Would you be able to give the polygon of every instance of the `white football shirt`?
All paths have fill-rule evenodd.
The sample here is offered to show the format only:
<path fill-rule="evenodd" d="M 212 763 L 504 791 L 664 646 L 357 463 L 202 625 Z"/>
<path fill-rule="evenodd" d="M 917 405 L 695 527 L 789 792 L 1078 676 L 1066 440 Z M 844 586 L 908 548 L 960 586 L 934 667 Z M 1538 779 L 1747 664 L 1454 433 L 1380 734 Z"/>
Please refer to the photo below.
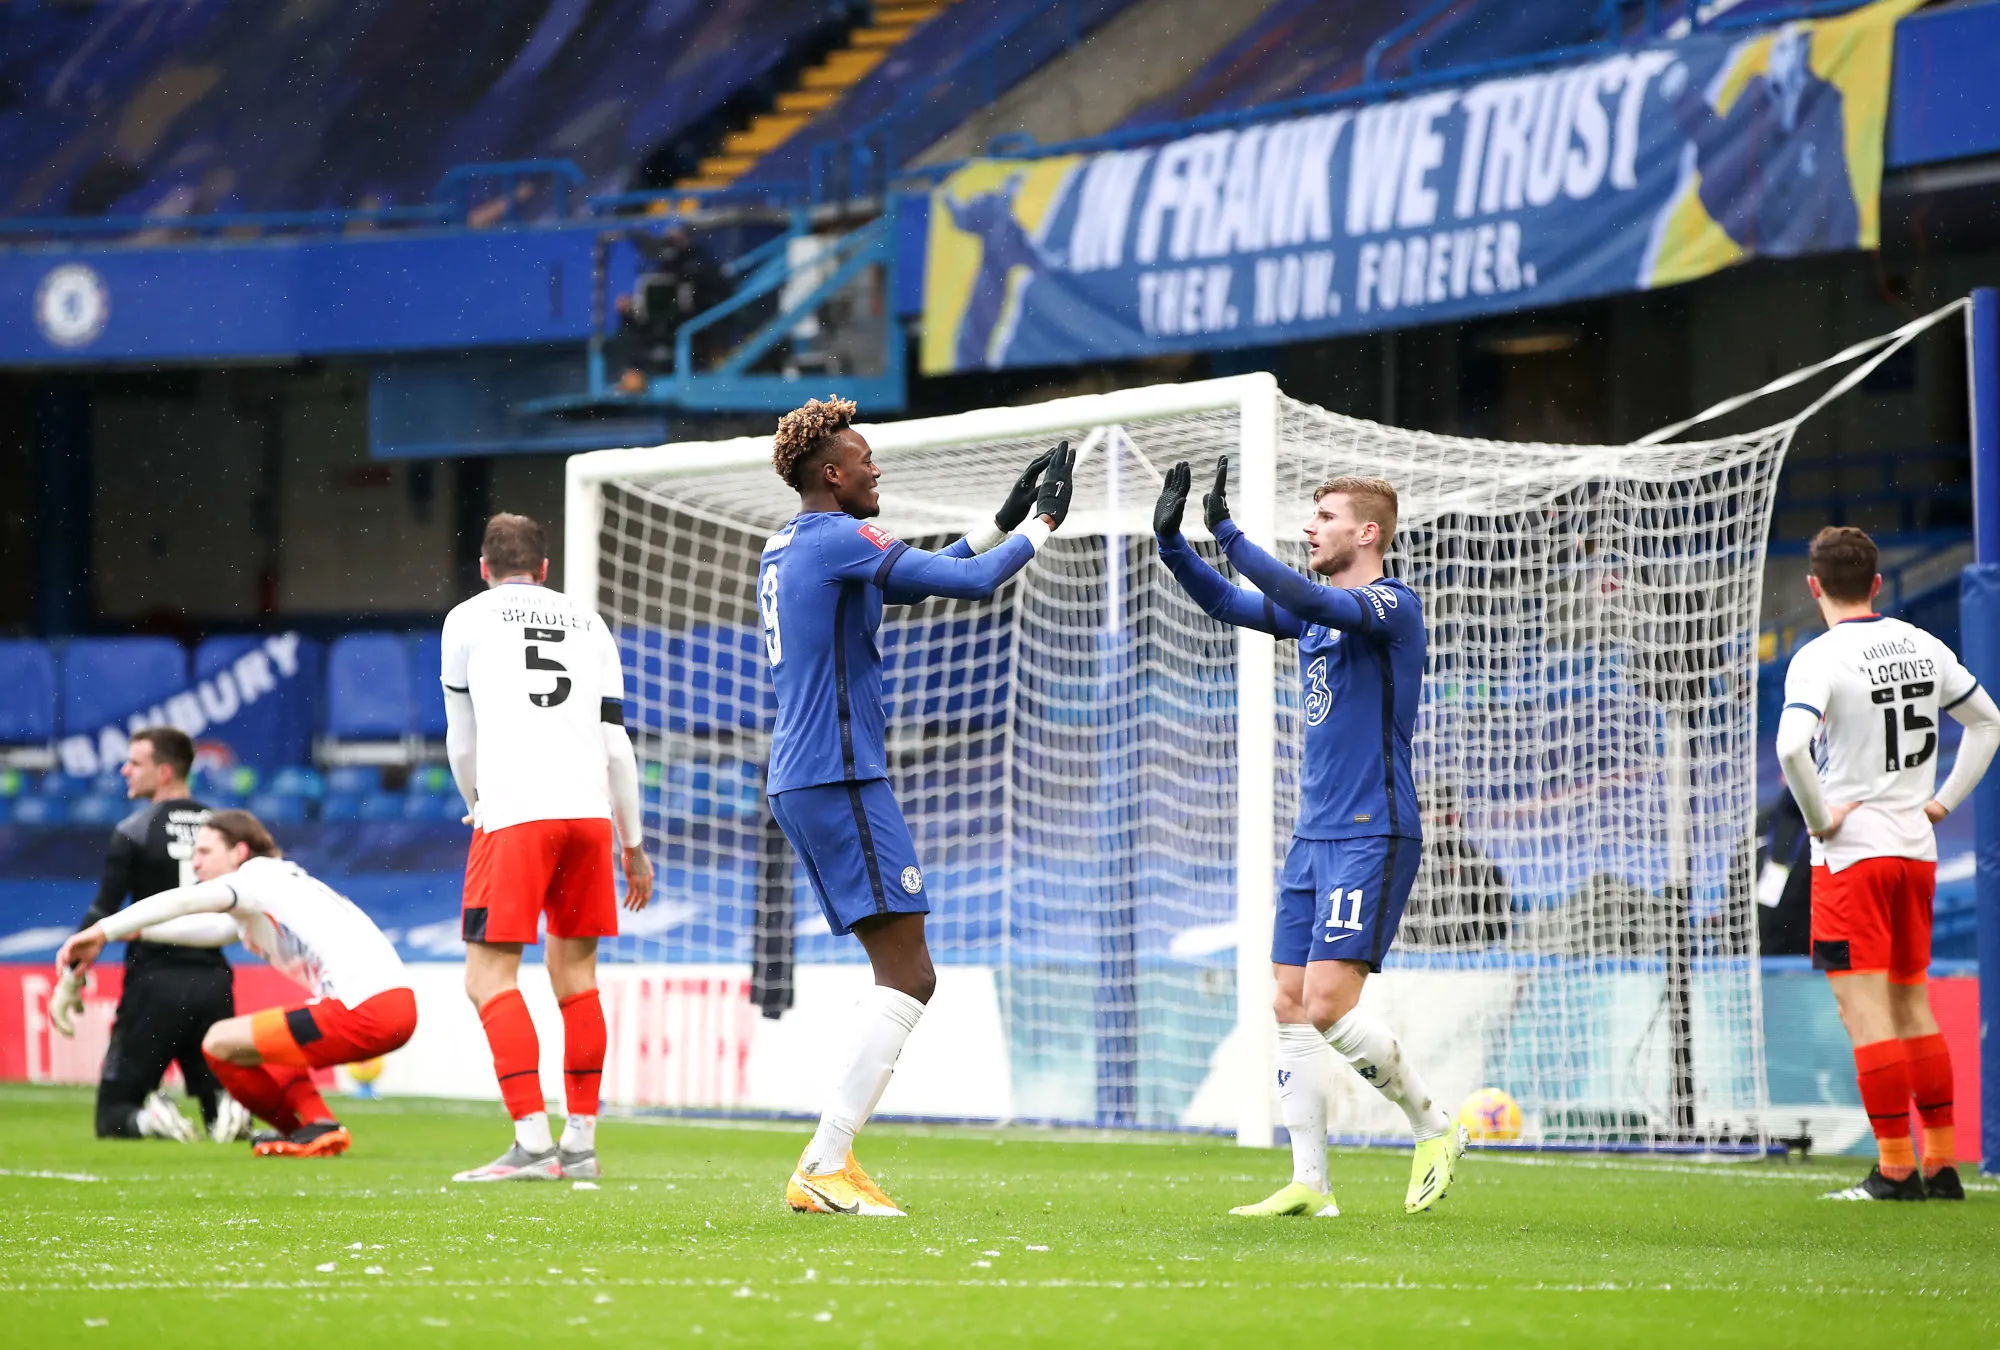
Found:
<path fill-rule="evenodd" d="M 244 945 L 318 997 L 340 1000 L 351 1007 L 381 992 L 409 985 L 403 962 L 388 939 L 353 902 L 316 879 L 291 861 L 253 856 L 234 872 L 211 883 L 229 888 L 237 903 L 225 913 L 235 920 Z"/>
<path fill-rule="evenodd" d="M 612 817 L 603 724 L 606 704 L 617 704 L 622 718 L 623 672 L 616 643 L 595 609 L 560 592 L 532 583 L 503 583 L 456 606 L 447 617 L 442 634 L 442 682 L 448 691 L 470 693 L 476 730 L 476 787 L 481 827 L 489 832 L 530 821 Z"/>
<path fill-rule="evenodd" d="M 1917 627 L 1889 616 L 1845 620 L 1798 650 L 1788 665 L 1785 684 L 1786 707 L 1805 709 L 1822 718 L 1813 746 L 1822 793 L 1827 804 L 1861 802 L 1829 840 L 1812 840 L 1812 861 L 1836 872 L 1871 856 L 1936 860 L 1935 836 L 1923 809 L 1935 792 L 1941 714 L 1973 694 L 1979 684 L 1944 643 Z"/>

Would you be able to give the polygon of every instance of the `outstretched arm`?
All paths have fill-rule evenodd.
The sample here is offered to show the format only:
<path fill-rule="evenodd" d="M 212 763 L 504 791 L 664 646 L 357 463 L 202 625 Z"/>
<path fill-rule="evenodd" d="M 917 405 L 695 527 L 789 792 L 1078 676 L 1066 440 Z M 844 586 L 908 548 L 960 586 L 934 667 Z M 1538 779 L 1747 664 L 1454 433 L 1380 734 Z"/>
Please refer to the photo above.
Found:
<path fill-rule="evenodd" d="M 1066 441 L 1030 467 L 1030 474 L 1039 474 L 1040 480 L 1027 494 L 1028 473 L 996 516 L 996 524 L 1024 505 L 1015 498 L 1031 499 L 1005 543 L 972 557 L 918 550 L 866 524 L 856 534 L 880 552 L 872 557 L 849 539 L 839 541 L 847 555 L 836 559 L 821 551 L 834 574 L 849 579 L 865 579 L 885 592 L 886 603 L 909 603 L 931 597 L 984 599 L 1022 568 L 1066 517 L 1072 495 L 1075 458 Z"/>
<path fill-rule="evenodd" d="M 225 947 L 239 940 L 240 931 L 236 922 L 230 915 L 221 913 L 200 913 L 186 915 L 142 930 L 139 936 L 142 941 L 192 947 L 215 948 Z"/>
<path fill-rule="evenodd" d="M 1263 594 L 1305 623 L 1346 631 L 1366 632 L 1376 627 L 1376 613 L 1357 591 L 1318 585 L 1250 541 L 1231 520 L 1225 492 L 1229 460 L 1226 455 L 1220 459 L 1213 487 L 1203 498 L 1205 522 L 1233 566 Z"/>
<path fill-rule="evenodd" d="M 229 882 L 220 879 L 165 891 L 135 903 L 90 925 L 67 940 L 58 955 L 58 967 L 91 964 L 108 942 L 128 939 L 147 929 L 190 915 L 219 914 L 235 908 L 239 900 L 235 889 Z"/>
<path fill-rule="evenodd" d="M 1354 591 L 1317 584 L 1250 541 L 1231 520 L 1223 519 L 1214 533 L 1232 565 L 1275 603 L 1298 617 L 1302 621 L 1344 631 L 1366 632 L 1375 626 L 1375 614 Z"/>
<path fill-rule="evenodd" d="M 911 603 L 931 597 L 986 599 L 1029 562 L 1049 532 L 1040 521 L 1033 521 L 1013 533 L 1003 545 L 973 556 L 959 556 L 950 551 L 932 553 L 898 542 L 886 554 L 876 574 L 887 603 Z"/>
<path fill-rule="evenodd" d="M 1157 540 L 1161 557 L 1183 589 L 1210 617 L 1231 625 L 1269 633 L 1282 639 L 1296 639 L 1304 629 L 1298 618 L 1258 591 L 1234 585 L 1208 565 L 1178 533 Z"/>
<path fill-rule="evenodd" d="M 1180 461 L 1167 471 L 1153 517 L 1155 539 L 1163 560 L 1182 587 L 1208 615 L 1222 622 L 1266 632 L 1282 638 L 1297 638 L 1304 630 L 1293 615 L 1279 609 L 1268 597 L 1252 589 L 1235 587 L 1206 563 L 1190 548 L 1180 530 L 1191 481 L 1191 471 L 1187 461 Z"/>

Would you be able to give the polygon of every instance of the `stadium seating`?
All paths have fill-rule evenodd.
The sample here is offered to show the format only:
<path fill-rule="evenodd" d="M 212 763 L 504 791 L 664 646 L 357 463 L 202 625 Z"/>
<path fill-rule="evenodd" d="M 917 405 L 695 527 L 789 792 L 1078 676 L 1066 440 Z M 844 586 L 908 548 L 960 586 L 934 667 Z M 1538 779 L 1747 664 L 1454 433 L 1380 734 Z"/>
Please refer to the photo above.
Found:
<path fill-rule="evenodd" d="M 1040 3 L 1036 0 L 958 0 L 932 20 L 915 29 L 836 104 L 757 162 L 740 180 L 745 184 L 798 184 L 810 179 L 814 148 L 861 133 L 892 111 L 906 112 L 918 131 L 902 126 L 895 152 L 906 158 L 956 126 L 968 112 L 985 104 L 1066 48 L 1076 34 L 1089 31 L 1126 7 L 1132 0 L 1089 0 L 1077 5 Z M 966 68 L 969 56 L 985 53 L 994 43 L 1005 43 L 1004 57 L 989 72 L 983 63 L 977 71 Z"/>
<path fill-rule="evenodd" d="M 297 674 L 290 679 L 275 678 L 275 689 L 251 699 L 242 699 L 237 666 L 247 657 L 254 661 L 264 642 L 260 636 L 235 635 L 206 639 L 195 648 L 192 671 L 197 682 L 214 681 L 226 671 L 231 674 L 227 698 L 217 695 L 219 702 L 239 704 L 231 717 L 204 733 L 204 740 L 220 742 L 228 746 L 236 762 L 267 772 L 309 761 L 317 719 L 324 653 L 320 643 L 300 638 L 296 650 Z"/>
<path fill-rule="evenodd" d="M 5 699 L 0 701 L 0 758 L 11 748 L 24 747 L 41 750 L 55 739 L 58 724 L 57 680 L 54 656 L 46 643 L 27 640 L 0 640 L 0 687 L 8 691 Z"/>
<path fill-rule="evenodd" d="M 611 0 L 595 5 L 550 5 L 547 0 L 436 0 L 415 10 L 397 0 L 286 8 L 239 0 L 190 0 L 172 5 L 10 6 L 6 19 L 8 74 L 18 96 L 0 118 L 0 215 L 149 213 L 166 218 L 217 211 L 264 211 L 423 201 L 454 164 L 555 156 L 573 160 L 595 187 L 622 190 L 650 151 L 672 144 L 825 32 L 844 28 L 860 7 L 845 0 Z M 146 125 L 143 154 L 104 143 L 99 150 L 102 127 Z"/>
<path fill-rule="evenodd" d="M 61 667 L 61 717 L 64 734 L 89 734 L 106 725 L 126 726 L 131 718 L 149 714 L 174 695 L 185 692 L 189 687 L 188 652 L 177 642 L 167 637 L 72 638 L 63 653 Z"/>
<path fill-rule="evenodd" d="M 409 646 L 401 637 L 380 632 L 342 636 L 330 646 L 327 661 L 327 735 L 331 740 L 367 742 L 401 741 L 415 732 L 416 710 Z"/>

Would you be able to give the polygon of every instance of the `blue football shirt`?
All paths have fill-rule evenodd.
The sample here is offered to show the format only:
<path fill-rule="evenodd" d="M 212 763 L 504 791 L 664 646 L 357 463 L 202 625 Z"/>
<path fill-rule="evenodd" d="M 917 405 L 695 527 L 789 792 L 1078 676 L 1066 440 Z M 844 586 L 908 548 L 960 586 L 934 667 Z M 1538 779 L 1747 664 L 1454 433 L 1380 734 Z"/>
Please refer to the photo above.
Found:
<path fill-rule="evenodd" d="M 1421 838 L 1412 767 L 1412 741 L 1428 649 L 1421 601 L 1403 581 L 1385 578 L 1360 587 L 1336 588 L 1316 583 L 1254 545 L 1228 520 L 1216 532 L 1229 560 L 1257 589 L 1236 587 L 1200 559 L 1179 535 L 1160 540 L 1161 557 L 1193 599 L 1213 618 L 1298 641 L 1305 729 L 1295 836 L 1316 841 L 1380 836 Z"/>
<path fill-rule="evenodd" d="M 1366 620 L 1362 627 L 1344 630 L 1315 622 L 1302 622 L 1298 653 L 1303 692 L 1301 713 L 1305 726 L 1296 835 L 1306 839 L 1331 840 L 1376 835 L 1421 838 L 1421 829 L 1413 783 L 1412 737 L 1420 699 L 1427 644 L 1420 600 L 1401 580 L 1386 579 L 1342 592 L 1355 599 Z"/>
<path fill-rule="evenodd" d="M 767 541 L 759 563 L 757 592 L 766 658 L 772 670 L 778 706 L 766 784 L 768 794 L 811 786 L 887 778 L 882 657 L 876 641 L 885 602 L 907 603 L 933 596 L 982 599 L 1029 562 L 1036 543 L 1018 531 L 987 553 L 974 556 L 964 540 L 937 554 L 914 548 L 875 525 L 842 512 L 803 513 Z"/>

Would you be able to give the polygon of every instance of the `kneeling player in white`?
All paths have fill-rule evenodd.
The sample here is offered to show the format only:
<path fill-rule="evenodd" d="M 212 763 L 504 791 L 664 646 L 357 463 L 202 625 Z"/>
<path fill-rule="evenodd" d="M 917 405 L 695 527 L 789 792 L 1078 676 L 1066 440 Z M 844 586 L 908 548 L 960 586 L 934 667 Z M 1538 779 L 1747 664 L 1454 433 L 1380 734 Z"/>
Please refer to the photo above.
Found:
<path fill-rule="evenodd" d="M 63 969 L 90 965 L 108 942 L 129 939 L 202 947 L 222 947 L 238 941 L 314 994 L 309 1003 L 220 1020 L 207 1030 L 203 1056 L 235 1099 L 276 1128 L 252 1139 L 260 1156 L 329 1156 L 345 1152 L 352 1140 L 312 1083 L 312 1069 L 373 1059 L 405 1045 L 416 1028 L 416 1003 L 402 963 L 391 943 L 356 905 L 286 860 L 264 826 L 249 811 L 213 811 L 197 834 L 191 863 L 199 883 L 162 892 L 102 919 L 69 939 L 57 955 Z"/>
<path fill-rule="evenodd" d="M 1338 1215 L 1327 1180 L 1327 1044 L 1407 1117 L 1417 1143 L 1405 1211 L 1419 1213 L 1445 1195 L 1466 1142 L 1466 1132 L 1432 1101 L 1392 1030 L 1358 1005 L 1363 984 L 1392 943 L 1423 852 L 1410 752 L 1428 644 L 1420 600 L 1405 584 L 1384 576 L 1382 560 L 1396 527 L 1397 497 L 1391 484 L 1371 478 L 1334 478 L 1321 486 L 1305 533 L 1311 545 L 1310 568 L 1330 584 L 1317 585 L 1249 541 L 1228 517 L 1225 456 L 1204 505 L 1206 524 L 1232 564 L 1258 589 L 1236 588 L 1199 558 L 1180 533 L 1191 474 L 1184 461 L 1170 470 L 1153 519 L 1161 557 L 1186 591 L 1212 618 L 1298 642 L 1305 726 L 1298 815 L 1277 908 L 1272 955 L 1277 994 L 1279 1096 L 1294 1155 L 1294 1180 L 1264 1201 L 1231 1210 L 1241 1216 Z"/>

